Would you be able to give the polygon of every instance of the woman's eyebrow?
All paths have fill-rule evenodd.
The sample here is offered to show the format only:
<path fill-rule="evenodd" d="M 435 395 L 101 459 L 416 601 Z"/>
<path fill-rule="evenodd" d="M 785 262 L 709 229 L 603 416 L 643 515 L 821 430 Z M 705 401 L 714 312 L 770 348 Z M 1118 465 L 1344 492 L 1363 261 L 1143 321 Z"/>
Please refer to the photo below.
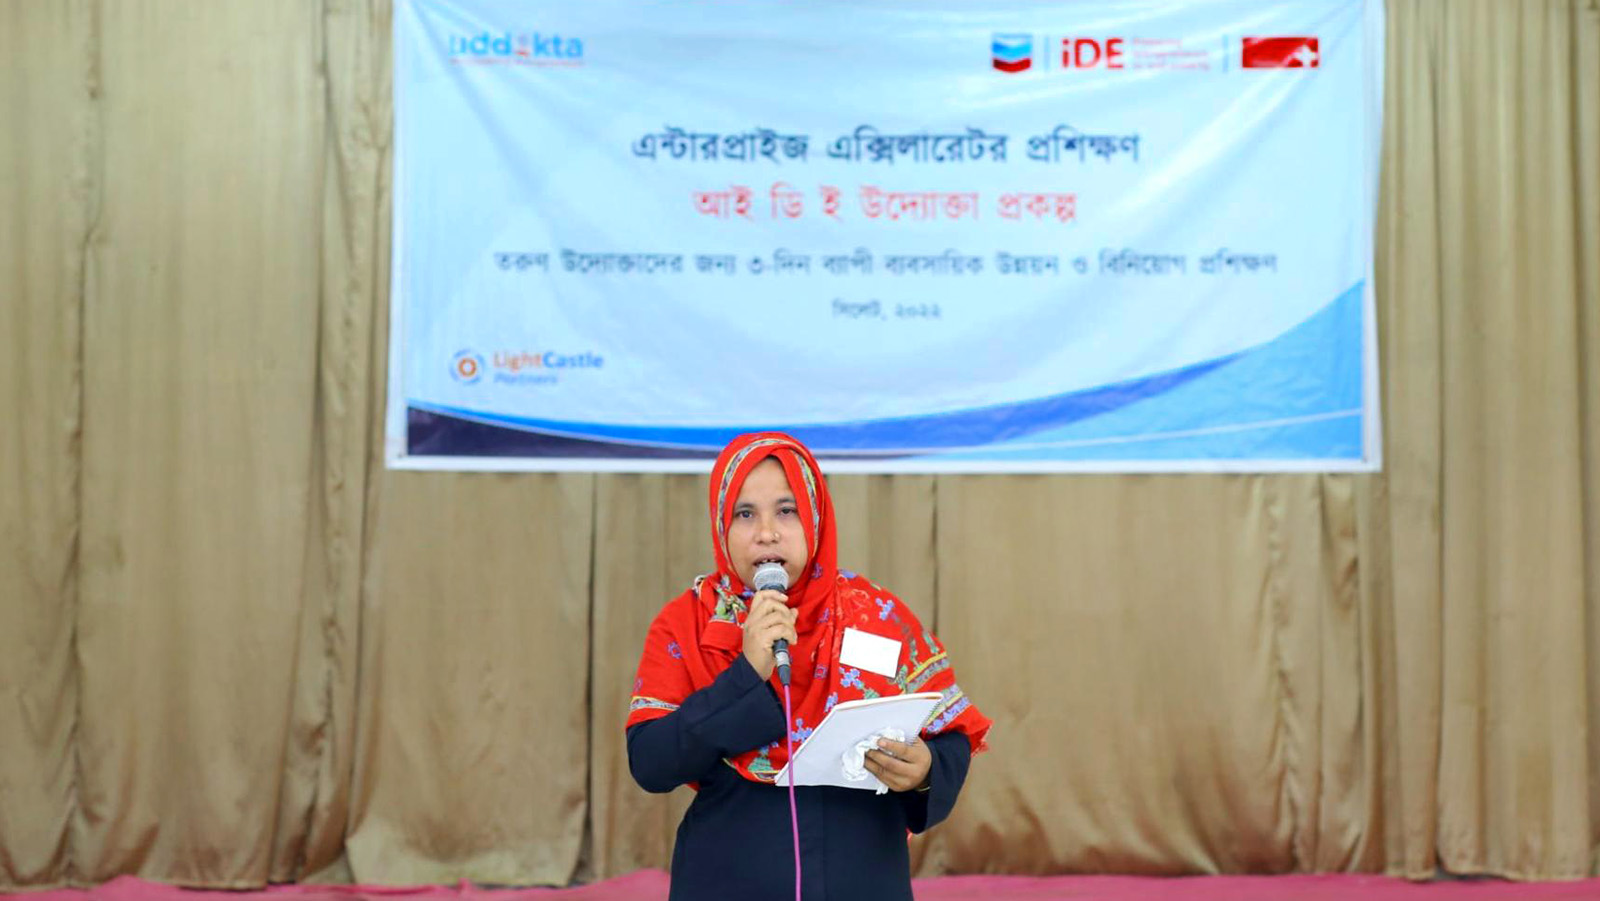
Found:
<path fill-rule="evenodd" d="M 752 502 L 747 501 L 737 502 L 733 509 L 734 511 L 747 510 L 754 510 L 756 505 Z M 786 495 L 778 498 L 773 502 L 776 504 L 796 504 L 795 497 Z"/>

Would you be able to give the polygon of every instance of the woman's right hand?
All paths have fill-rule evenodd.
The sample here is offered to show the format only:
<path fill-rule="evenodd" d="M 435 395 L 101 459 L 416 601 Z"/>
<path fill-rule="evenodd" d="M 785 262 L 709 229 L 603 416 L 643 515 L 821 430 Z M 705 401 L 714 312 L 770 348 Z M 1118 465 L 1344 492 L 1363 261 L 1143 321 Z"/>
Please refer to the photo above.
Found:
<path fill-rule="evenodd" d="M 797 612 L 787 606 L 787 598 L 784 593 L 768 589 L 756 593 L 753 597 L 743 628 L 743 655 L 763 681 L 769 680 L 776 665 L 772 647 L 777 639 L 786 639 L 791 647 L 798 641 L 795 627 Z"/>

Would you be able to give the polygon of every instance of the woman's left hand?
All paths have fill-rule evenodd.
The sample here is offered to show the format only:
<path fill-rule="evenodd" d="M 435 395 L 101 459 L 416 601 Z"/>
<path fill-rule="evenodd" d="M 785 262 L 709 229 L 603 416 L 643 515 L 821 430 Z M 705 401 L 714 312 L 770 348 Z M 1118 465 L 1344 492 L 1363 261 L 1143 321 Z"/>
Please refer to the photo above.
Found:
<path fill-rule="evenodd" d="M 915 741 L 909 743 L 880 738 L 877 749 L 867 751 L 864 767 L 892 791 L 909 791 L 923 787 L 928 777 L 933 757 L 925 742 Z"/>

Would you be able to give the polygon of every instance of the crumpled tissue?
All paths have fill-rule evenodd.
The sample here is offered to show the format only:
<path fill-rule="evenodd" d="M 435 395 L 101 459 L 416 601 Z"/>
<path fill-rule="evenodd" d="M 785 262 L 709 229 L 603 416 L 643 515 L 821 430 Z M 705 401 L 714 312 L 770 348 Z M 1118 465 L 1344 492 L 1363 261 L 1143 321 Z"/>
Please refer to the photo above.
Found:
<path fill-rule="evenodd" d="M 893 727 L 888 727 L 877 732 L 858 742 L 842 754 L 843 775 L 848 781 L 857 782 L 873 778 L 876 782 L 876 777 L 864 767 L 866 752 L 877 748 L 877 740 L 882 739 L 904 742 L 906 738 L 904 731 Z M 886 793 L 889 789 L 879 780 L 875 793 L 880 795 Z"/>

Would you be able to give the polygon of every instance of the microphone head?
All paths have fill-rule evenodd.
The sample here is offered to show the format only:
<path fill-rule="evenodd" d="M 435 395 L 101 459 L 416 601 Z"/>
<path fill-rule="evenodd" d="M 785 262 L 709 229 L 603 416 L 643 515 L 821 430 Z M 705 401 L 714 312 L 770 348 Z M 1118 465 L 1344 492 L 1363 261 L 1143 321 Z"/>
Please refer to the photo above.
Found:
<path fill-rule="evenodd" d="M 766 562 L 757 567 L 753 576 L 753 587 L 756 591 L 770 590 L 785 591 L 788 586 L 788 577 L 783 565 L 775 562 Z"/>

